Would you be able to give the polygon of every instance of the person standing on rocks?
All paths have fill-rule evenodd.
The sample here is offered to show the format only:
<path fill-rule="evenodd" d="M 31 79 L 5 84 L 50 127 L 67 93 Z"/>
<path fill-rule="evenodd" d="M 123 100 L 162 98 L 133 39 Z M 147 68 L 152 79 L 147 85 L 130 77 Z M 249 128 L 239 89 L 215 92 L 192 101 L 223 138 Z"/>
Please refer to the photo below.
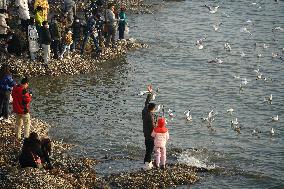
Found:
<path fill-rule="evenodd" d="M 6 20 L 8 17 L 7 11 L 4 9 L 0 9 L 0 39 L 3 39 L 4 37 L 4 40 L 7 36 L 7 31 L 10 27 L 7 24 Z"/>
<path fill-rule="evenodd" d="M 66 32 L 63 38 L 63 50 L 61 55 L 60 56 L 60 60 L 62 60 L 66 51 L 67 54 L 67 58 L 70 59 L 71 59 L 70 54 L 70 47 L 73 42 L 72 37 L 72 33 L 71 29 L 66 29 Z"/>
<path fill-rule="evenodd" d="M 51 39 L 51 35 L 49 30 L 49 26 L 47 21 L 44 21 L 43 24 L 41 31 L 41 35 L 40 35 L 42 47 L 43 49 L 43 55 L 44 63 L 47 64 L 49 62 L 50 58 L 50 49 Z"/>
<path fill-rule="evenodd" d="M 115 39 L 117 23 L 117 19 L 115 17 L 114 10 L 114 6 L 115 5 L 111 4 L 108 7 L 107 11 L 106 9 L 106 24 L 107 32 L 106 47 L 110 47 L 110 42 L 112 43 L 112 47 L 115 48 Z"/>
<path fill-rule="evenodd" d="M 9 103 L 11 91 L 14 86 L 16 83 L 13 79 L 10 71 L 10 67 L 7 65 L 5 64 L 1 66 L 0 73 L 0 119 L 4 121 L 6 123 L 11 124 L 11 122 L 8 117 L 9 111 Z"/>
<path fill-rule="evenodd" d="M 64 0 L 64 10 L 66 17 L 67 15 L 68 20 L 70 23 L 71 24 L 73 23 L 75 11 L 76 9 L 76 5 L 74 1 L 72 0 Z"/>
<path fill-rule="evenodd" d="M 21 132 L 22 126 L 24 123 L 24 137 L 28 139 L 30 132 L 30 103 L 32 99 L 32 96 L 28 88 L 29 84 L 29 82 L 28 78 L 24 78 L 21 80 L 21 84 L 14 86 L 13 91 L 12 89 L 13 105 L 13 111 L 16 115 L 16 136 L 20 141 L 21 137 Z"/>
<path fill-rule="evenodd" d="M 155 105 L 154 103 L 150 103 L 150 100 L 152 96 L 152 87 L 149 85 L 147 88 L 149 93 L 147 96 L 145 103 L 144 109 L 142 110 L 143 130 L 145 141 L 146 151 L 144 159 L 144 169 L 150 169 L 153 167 L 152 160 L 152 155 L 154 147 L 154 139 L 151 135 L 155 126 L 156 126 L 154 115 Z"/>
<path fill-rule="evenodd" d="M 98 34 L 96 27 L 96 21 L 94 15 L 89 15 L 87 19 L 87 24 L 84 38 L 83 43 L 81 50 L 81 55 L 85 54 L 84 53 L 84 50 L 89 38 L 91 37 L 93 40 L 94 44 L 96 48 L 96 53 L 100 53 L 100 50 L 99 45 L 97 40 Z"/>
<path fill-rule="evenodd" d="M 71 52 L 76 51 L 76 46 L 77 48 L 78 43 L 80 40 L 82 34 L 82 30 L 83 26 L 82 23 L 81 23 L 79 18 L 75 16 L 75 20 L 72 25 L 71 28 L 72 28 L 73 36 L 72 35 L 73 39 L 73 42 L 71 46 L 71 51 L 73 51 Z"/>
<path fill-rule="evenodd" d="M 166 144 L 169 138 L 169 133 L 167 128 L 166 127 L 166 121 L 164 117 L 160 118 L 159 117 L 157 127 L 154 128 L 152 133 L 151 135 L 154 139 L 154 144 L 155 160 L 156 166 L 158 169 L 161 165 L 161 169 L 165 169 L 166 161 Z"/>
<path fill-rule="evenodd" d="M 119 35 L 119 39 L 124 39 L 124 35 L 125 29 L 127 23 L 126 22 L 126 16 L 125 11 L 126 9 L 124 5 L 123 7 L 122 5 L 121 10 L 119 14 L 119 22 L 118 27 Z"/>
<path fill-rule="evenodd" d="M 61 28 L 60 28 L 58 23 L 59 17 L 60 16 L 56 15 L 52 18 L 50 26 L 50 32 L 52 41 L 51 43 L 51 47 L 53 54 L 53 58 L 55 59 L 59 59 L 61 42 Z"/>
<path fill-rule="evenodd" d="M 30 20 L 30 25 L 28 27 L 28 37 L 29 47 L 30 57 L 33 62 L 35 60 L 37 56 L 36 53 L 38 52 L 39 48 L 38 40 L 39 38 L 38 32 L 36 28 L 35 21 L 34 17 L 33 19 L 32 17 Z"/>
<path fill-rule="evenodd" d="M 29 24 L 30 15 L 29 12 L 28 0 L 16 0 L 15 3 L 15 4 L 18 9 L 18 14 L 21 21 L 22 30 L 25 32 L 27 32 L 27 28 Z"/>
<path fill-rule="evenodd" d="M 34 6 L 34 10 L 36 10 L 38 6 L 42 7 L 42 10 L 44 10 L 40 13 L 43 15 L 41 15 L 45 22 L 46 21 L 48 20 L 48 15 L 49 7 L 48 0 L 35 0 Z"/>

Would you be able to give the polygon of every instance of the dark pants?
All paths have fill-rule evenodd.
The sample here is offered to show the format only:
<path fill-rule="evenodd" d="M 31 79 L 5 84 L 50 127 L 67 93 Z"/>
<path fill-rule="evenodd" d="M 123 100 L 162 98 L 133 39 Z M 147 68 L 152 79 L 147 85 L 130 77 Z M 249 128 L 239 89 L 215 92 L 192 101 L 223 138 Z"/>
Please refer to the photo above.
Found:
<path fill-rule="evenodd" d="M 94 44 L 96 48 L 96 52 L 99 52 L 100 49 L 99 48 L 98 42 L 96 38 L 93 33 L 88 32 L 88 33 L 85 34 L 82 47 L 81 52 L 82 55 L 84 52 L 84 50 L 89 38 L 91 37 L 93 40 Z"/>
<path fill-rule="evenodd" d="M 107 36 L 106 43 L 106 47 L 109 47 L 111 42 L 113 48 L 115 45 L 115 41 L 116 27 L 111 25 L 107 25 Z"/>
<path fill-rule="evenodd" d="M 154 140 L 152 139 L 145 139 L 146 152 L 145 155 L 144 159 L 144 163 L 147 162 L 151 162 L 152 160 L 152 155 L 154 147 Z"/>
<path fill-rule="evenodd" d="M 10 94 L 10 92 L 5 92 L 1 91 L 0 94 L 0 117 L 2 117 L 6 119 L 8 119 L 8 114 L 9 110 L 8 109 Z"/>
<path fill-rule="evenodd" d="M 118 30 L 119 32 L 119 39 L 124 39 L 125 25 L 126 24 L 119 24 Z"/>
<path fill-rule="evenodd" d="M 59 58 L 60 50 L 60 41 L 59 40 L 56 40 L 52 41 L 51 45 L 51 49 L 54 55 L 53 57 L 54 59 L 58 59 Z"/>
<path fill-rule="evenodd" d="M 71 51 L 75 51 L 78 44 L 80 40 L 80 37 L 77 37 L 73 36 L 73 42 L 71 46 Z"/>

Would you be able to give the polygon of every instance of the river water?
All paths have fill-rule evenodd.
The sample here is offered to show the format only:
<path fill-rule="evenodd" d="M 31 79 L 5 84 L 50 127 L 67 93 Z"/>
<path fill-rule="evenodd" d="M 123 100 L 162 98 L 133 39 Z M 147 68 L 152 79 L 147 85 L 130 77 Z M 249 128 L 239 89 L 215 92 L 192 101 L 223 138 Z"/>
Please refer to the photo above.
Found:
<path fill-rule="evenodd" d="M 148 83 L 161 89 L 155 102 L 175 111 L 175 118 L 168 123 L 170 138 L 168 145 L 168 161 L 178 161 L 214 170 L 209 173 L 202 173 L 200 182 L 192 186 L 192 188 L 278 188 L 284 187 L 283 134 L 284 101 L 283 62 L 280 58 L 272 59 L 272 53 L 279 53 L 279 56 L 284 56 L 284 31 L 272 32 L 272 28 L 279 26 L 284 28 L 284 1 L 277 2 L 264 0 L 215 1 L 193 0 L 194 1 L 165 2 L 157 13 L 149 15 L 129 16 L 130 36 L 149 44 L 149 48 L 131 52 L 117 60 L 101 64 L 97 72 L 84 75 L 36 78 L 32 82 L 34 96 L 32 107 L 32 115 L 53 124 L 50 133 L 52 137 L 75 145 L 72 154 L 93 157 L 103 161 L 96 168 L 99 174 L 106 175 L 110 173 L 141 168 L 144 154 L 144 140 L 142 132 L 141 112 L 145 98 L 137 95 L 140 90 L 145 90 Z M 217 114 L 211 128 L 199 118 L 205 117 L 213 108 Z M 216 14 L 212 14 L 202 5 L 211 3 L 221 5 Z M 239 134 L 231 128 L 231 120 L 237 118 L 242 132 Z M 195 45 L 196 40 L 206 36 L 203 49 L 199 50 Z M 193 120 L 189 123 L 185 121 L 183 111 L 191 110 Z M 256 80 L 255 68 L 260 71 L 267 80 Z M 248 82 L 242 91 L 238 88 L 245 77 Z M 207 62 L 218 57 L 223 60 L 222 64 Z M 272 105 L 263 100 L 273 93 Z M 224 43 L 229 43 L 232 48 L 231 52 L 224 50 Z M 212 25 L 221 22 L 220 30 L 215 32 Z M 279 115 L 279 122 L 271 122 L 271 117 Z M 235 109 L 232 116 L 226 112 L 230 108 Z M 270 137 L 271 128 L 275 129 L 275 135 Z M 256 136 L 251 134 L 254 129 L 260 132 Z M 241 52 L 246 53 L 244 57 L 240 56 Z M 270 45 L 264 49 L 263 44 Z M 253 34 L 247 33 L 244 27 Z"/>

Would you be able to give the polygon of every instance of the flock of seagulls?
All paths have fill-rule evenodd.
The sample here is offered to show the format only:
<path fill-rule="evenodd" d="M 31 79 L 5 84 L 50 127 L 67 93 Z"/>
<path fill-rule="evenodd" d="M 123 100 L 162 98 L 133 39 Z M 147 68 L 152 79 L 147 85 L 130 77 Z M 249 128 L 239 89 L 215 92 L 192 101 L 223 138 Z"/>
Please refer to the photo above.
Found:
<path fill-rule="evenodd" d="M 241 134 L 242 126 L 239 122 L 238 118 L 233 116 L 234 112 L 234 108 L 230 108 L 225 111 L 231 117 L 230 125 L 232 130 L 236 132 L 237 134 Z M 218 114 L 215 110 L 211 110 L 211 111 L 207 113 L 205 117 L 201 117 L 201 122 L 207 124 L 208 128 L 212 129 L 215 119 Z M 167 120 L 171 120 L 179 117 L 175 115 L 175 111 L 171 109 L 165 111 L 163 105 L 158 105 L 155 111 L 156 112 L 162 111 Z M 234 76 L 234 78 L 240 80 L 239 89 L 240 93 L 246 89 L 247 85 L 253 81 L 246 78 L 247 77 Z M 270 80 L 258 69 L 252 70 L 255 74 L 255 80 L 260 80 L 266 81 Z M 189 123 L 195 120 L 192 115 L 191 110 L 186 110 L 183 114 L 182 119 Z M 206 34 L 205 36 L 200 39 L 196 40 L 196 49 L 200 50 L 204 49 L 204 44 L 207 38 Z M 209 11 L 209 13 L 213 14 L 217 13 L 220 8 L 219 6 L 214 6 L 204 5 Z M 247 34 L 251 36 L 255 35 L 246 27 L 241 27 L 239 32 Z M 221 58 L 218 57 L 208 61 L 208 63 L 221 64 L 224 62 Z M 270 94 L 270 96 L 264 97 L 264 100 L 268 105 L 272 105 L 273 98 L 273 94 Z M 229 42 L 224 43 L 224 50 L 228 52 L 232 53 L 233 50 Z M 221 22 L 217 22 L 213 27 L 214 31 L 218 31 L 224 24 Z M 272 122 L 279 122 L 279 116 L 277 115 L 270 117 L 270 122 L 268 120 L 268 124 Z M 271 29 L 273 33 L 280 32 L 284 31 L 284 29 L 278 26 Z M 262 133 L 257 129 L 253 129 L 251 135 L 259 137 L 259 133 Z M 279 58 L 283 60 L 278 53 L 273 52 L 271 55 L 272 58 Z M 264 49 L 264 50 L 270 48 L 270 44 L 264 43 L 260 47 Z M 269 132 L 270 132 L 270 136 L 274 136 L 276 133 L 275 128 L 271 128 Z M 240 57 L 244 57 L 248 55 L 242 51 L 238 52 Z M 255 25 L 251 19 L 247 19 L 246 22 L 248 24 Z M 254 6 L 258 6 L 259 9 L 261 9 L 260 5 L 256 3 L 250 3 Z M 257 56 L 259 59 L 263 57 L 262 53 L 258 53 Z M 139 94 L 140 96 L 148 92 L 142 91 Z M 260 43 L 255 43 L 255 49 Z M 157 92 L 153 92 L 154 96 L 157 95 Z M 227 17 L 230 16 L 224 13 L 222 13 Z M 284 48 L 282 48 L 282 53 L 284 53 Z"/>

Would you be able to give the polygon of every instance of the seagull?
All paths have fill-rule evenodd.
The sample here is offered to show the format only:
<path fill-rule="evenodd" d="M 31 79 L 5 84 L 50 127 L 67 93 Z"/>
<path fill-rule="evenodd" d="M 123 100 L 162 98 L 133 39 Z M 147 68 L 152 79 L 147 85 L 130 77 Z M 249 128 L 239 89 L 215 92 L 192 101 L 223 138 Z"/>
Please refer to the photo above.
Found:
<path fill-rule="evenodd" d="M 255 129 L 252 131 L 252 135 L 258 135 L 258 133 Z"/>
<path fill-rule="evenodd" d="M 272 104 L 272 99 L 273 97 L 271 93 L 270 96 L 265 98 L 265 102 L 266 101 L 270 104 Z"/>
<path fill-rule="evenodd" d="M 238 76 L 234 75 L 234 79 L 240 79 L 240 76 Z"/>
<path fill-rule="evenodd" d="M 256 55 L 258 56 L 256 57 L 261 58 L 262 56 L 262 54 L 260 53 Z"/>
<path fill-rule="evenodd" d="M 248 23 L 252 23 L 252 20 L 249 19 L 245 22 Z"/>
<path fill-rule="evenodd" d="M 188 121 L 191 121 L 192 119 L 192 115 L 190 115 L 190 110 L 186 111 L 184 113 L 186 117 L 187 122 Z"/>
<path fill-rule="evenodd" d="M 221 24 L 223 23 L 217 23 L 219 24 L 215 24 L 213 25 L 214 31 L 218 31 L 219 30 L 219 26 L 223 25 Z"/>
<path fill-rule="evenodd" d="M 161 107 L 160 103 L 156 108 L 154 112 L 159 112 L 161 108 Z"/>
<path fill-rule="evenodd" d="M 270 46 L 266 44 L 263 44 L 263 48 L 266 49 Z"/>
<path fill-rule="evenodd" d="M 203 41 L 207 38 L 205 37 L 203 38 L 202 38 L 196 41 L 196 45 L 199 50 L 203 49 L 203 47 L 204 47 L 202 43 L 203 43 Z"/>
<path fill-rule="evenodd" d="M 149 93 L 149 91 L 141 91 L 137 94 L 140 96 L 144 96 L 142 95 Z"/>
<path fill-rule="evenodd" d="M 214 113 L 214 110 L 212 110 L 207 114 L 209 115 L 205 118 L 200 118 L 204 121 L 206 121 L 210 124 L 208 125 L 211 126 L 211 123 L 215 120 L 214 117 L 214 116 L 218 114 Z"/>
<path fill-rule="evenodd" d="M 205 8 L 206 6 L 209 10 L 209 12 L 213 14 L 216 13 L 219 7 L 220 6 L 212 6 L 204 5 Z"/>
<path fill-rule="evenodd" d="M 259 69 L 253 71 L 257 73 L 257 77 L 256 80 L 262 79 L 262 75 L 259 70 Z"/>
<path fill-rule="evenodd" d="M 222 64 L 223 62 L 220 58 L 216 58 L 207 62 L 210 63 L 215 63 Z"/>
<path fill-rule="evenodd" d="M 284 31 L 284 29 L 278 26 L 278 27 L 273 28 L 272 30 L 273 32 L 280 31 Z"/>
<path fill-rule="evenodd" d="M 239 124 L 238 119 L 236 117 L 234 121 L 233 119 L 231 122 L 231 127 L 233 127 Z"/>
<path fill-rule="evenodd" d="M 242 84 L 240 84 L 239 89 L 239 93 L 244 90 L 244 86 L 243 88 Z"/>
<path fill-rule="evenodd" d="M 173 118 L 174 117 L 173 110 L 169 109 L 168 108 L 168 113 L 169 117 Z"/>
<path fill-rule="evenodd" d="M 276 58 L 278 55 L 277 53 L 273 53 L 272 51 L 272 58 Z"/>
<path fill-rule="evenodd" d="M 250 35 L 252 35 L 252 33 L 245 27 L 244 27 L 240 29 L 240 32 L 247 33 Z"/>
<path fill-rule="evenodd" d="M 231 116 L 232 114 L 234 110 L 235 109 L 231 108 L 227 110 L 227 114 L 228 112 Z"/>
<path fill-rule="evenodd" d="M 271 117 L 272 121 L 275 122 L 279 121 L 279 119 L 278 115 L 274 117 Z"/>
<path fill-rule="evenodd" d="M 275 130 L 272 128 L 271 127 L 270 134 L 272 137 L 275 133 Z"/>
<path fill-rule="evenodd" d="M 225 43 L 224 46 L 224 47 L 227 51 L 231 51 L 231 47 L 229 43 Z"/>
<path fill-rule="evenodd" d="M 244 52 L 240 52 L 240 56 L 243 57 L 247 56 L 246 55 Z"/>
<path fill-rule="evenodd" d="M 242 78 L 242 80 L 241 84 L 246 85 L 248 84 L 248 80 L 246 78 Z"/>

